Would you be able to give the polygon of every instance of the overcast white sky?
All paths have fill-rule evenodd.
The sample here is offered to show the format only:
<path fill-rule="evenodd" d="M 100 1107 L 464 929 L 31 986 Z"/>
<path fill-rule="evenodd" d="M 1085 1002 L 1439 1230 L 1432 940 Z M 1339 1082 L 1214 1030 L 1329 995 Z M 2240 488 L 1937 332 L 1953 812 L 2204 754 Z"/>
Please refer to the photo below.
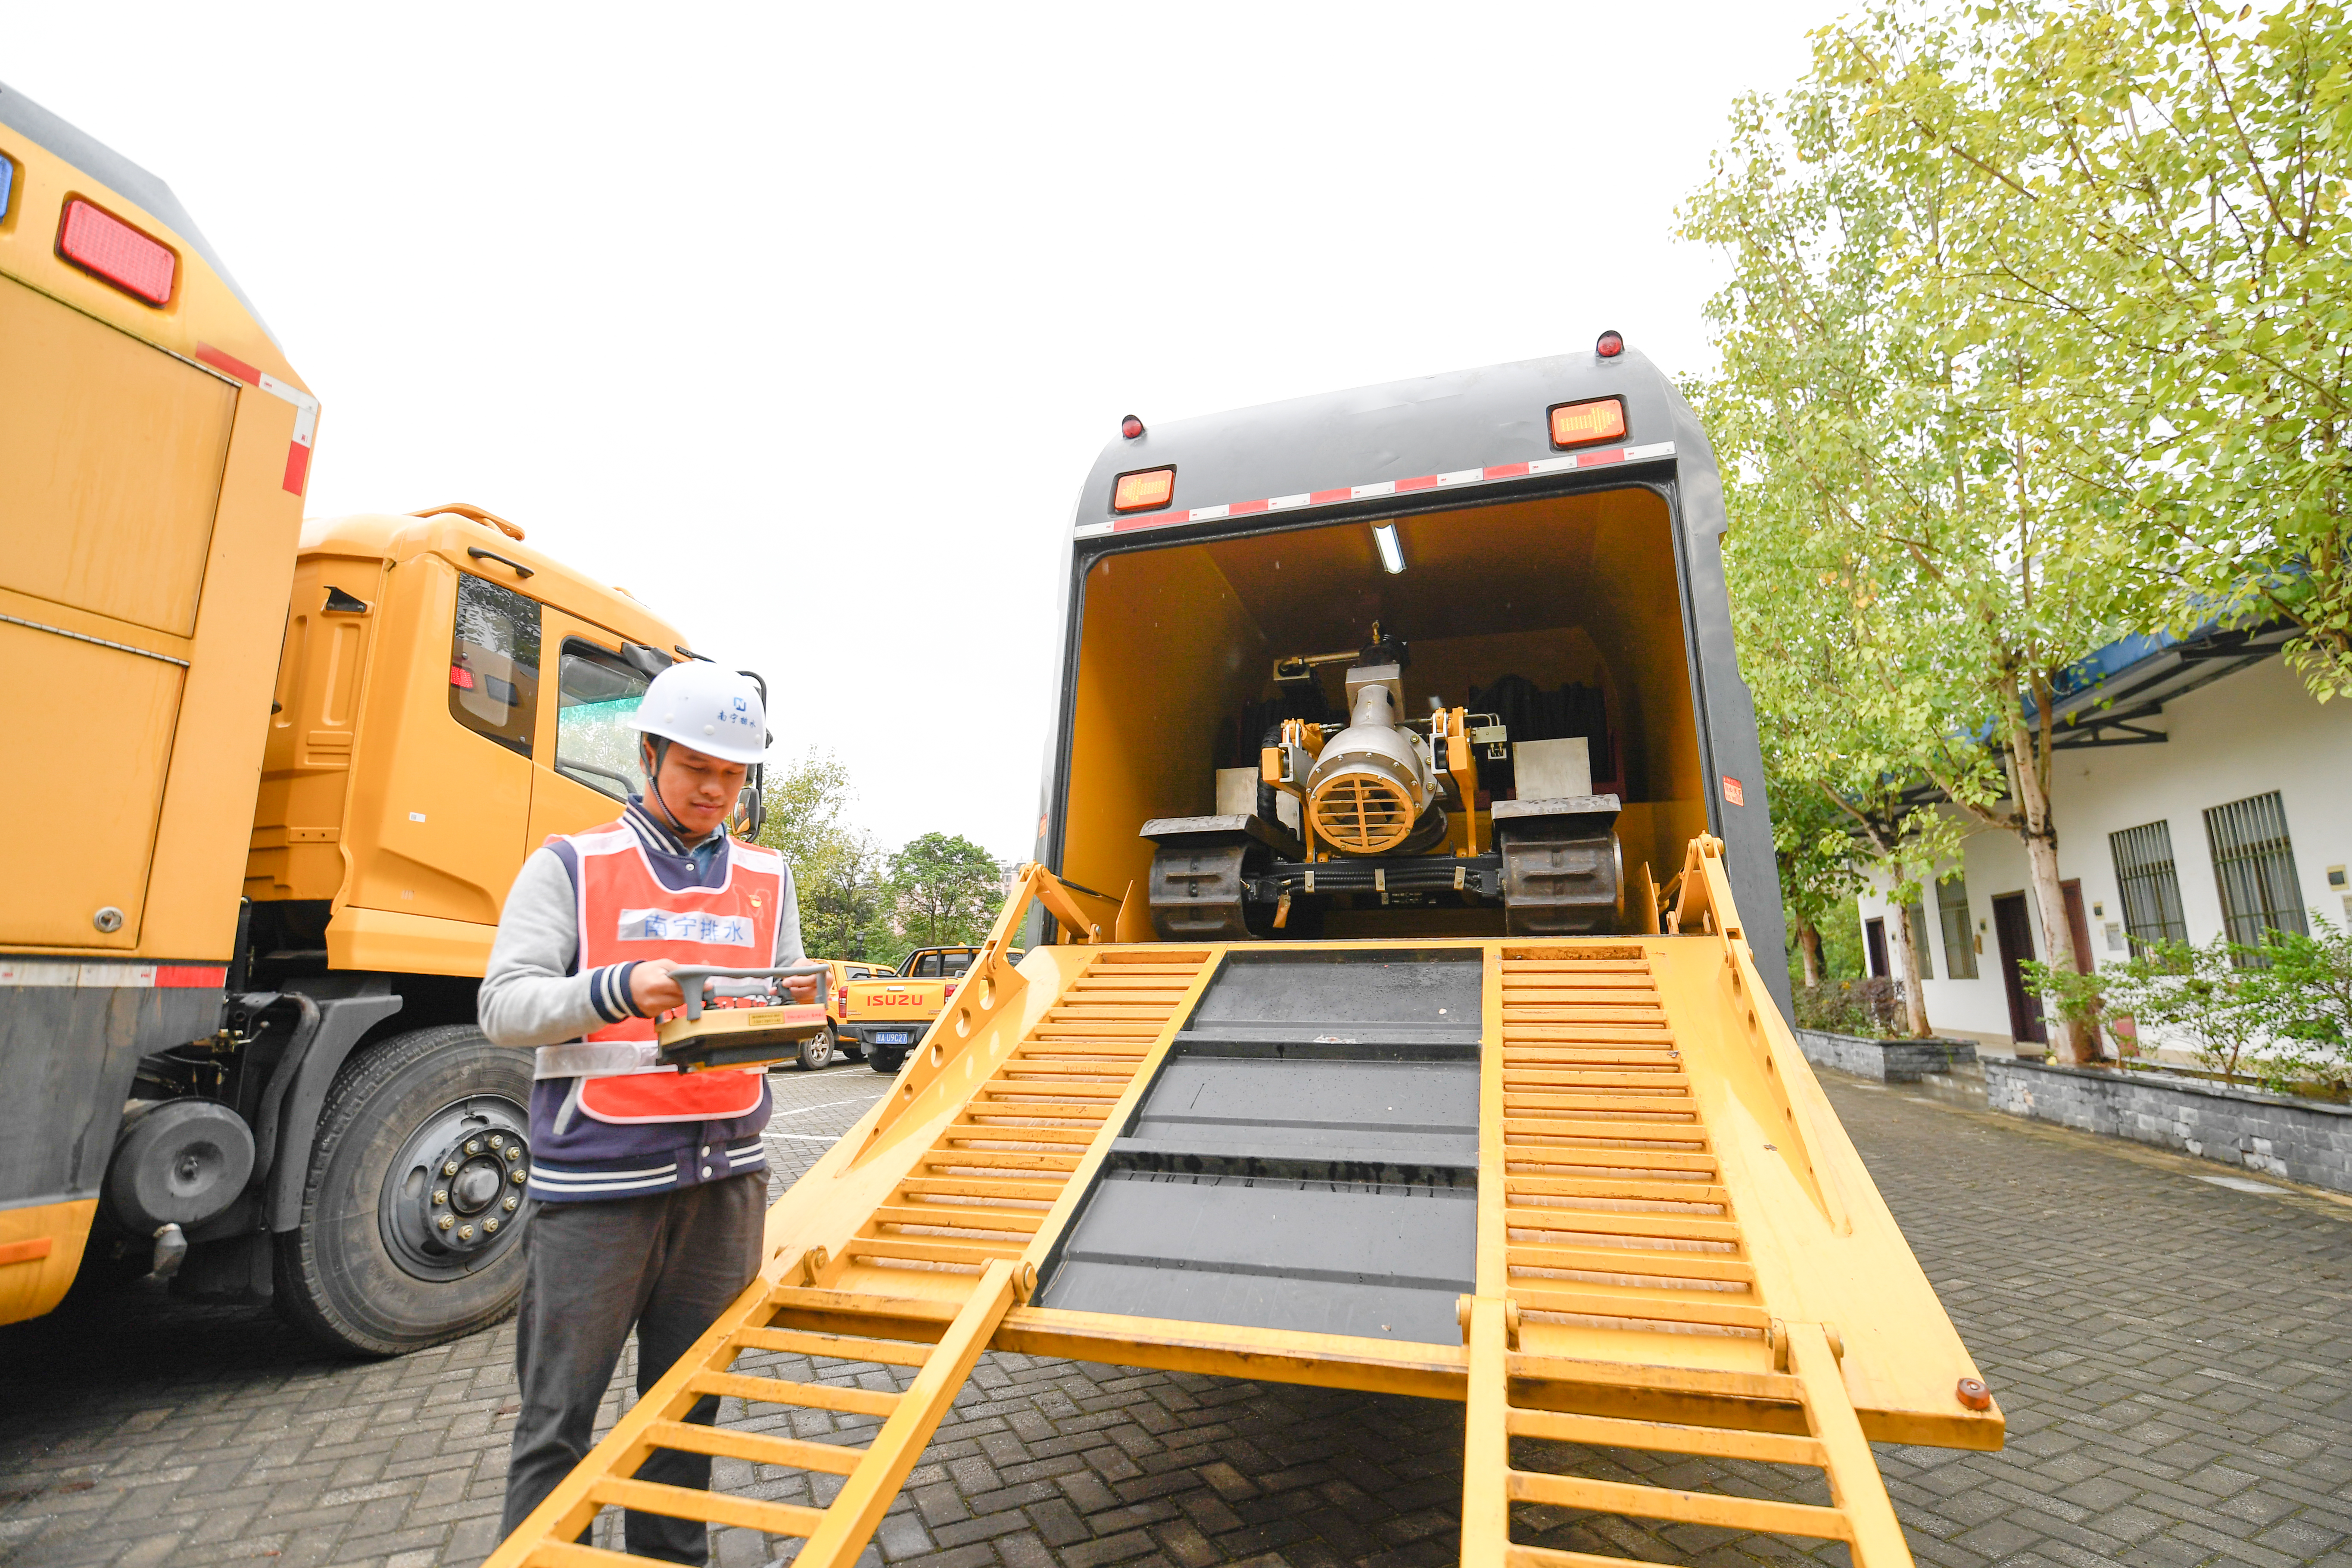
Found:
<path fill-rule="evenodd" d="M 170 182 L 325 405 L 309 500 L 313 516 L 471 500 L 527 526 L 533 542 L 646 600 L 716 658 L 763 670 L 779 692 L 780 756 L 803 737 L 837 752 L 856 776 L 858 820 L 892 843 L 936 827 L 1016 857 L 1029 848 L 1055 631 L 1054 558 L 1081 479 L 1126 412 L 1150 421 L 1583 346 L 1612 326 L 1672 370 L 1703 369 L 1710 257 L 1670 239 L 1673 206 L 1702 176 L 1734 93 L 1792 81 L 1835 0 L 1639 5 L 626 6 L 403 6 L 66 5 L 0 0 L 0 79 Z"/>

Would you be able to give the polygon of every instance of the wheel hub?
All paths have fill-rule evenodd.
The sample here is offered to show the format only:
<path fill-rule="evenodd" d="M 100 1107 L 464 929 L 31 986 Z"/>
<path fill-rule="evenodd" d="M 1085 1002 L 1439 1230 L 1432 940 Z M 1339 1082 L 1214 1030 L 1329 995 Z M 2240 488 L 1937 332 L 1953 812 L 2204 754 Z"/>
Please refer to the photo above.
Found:
<path fill-rule="evenodd" d="M 523 1110 L 502 1097 L 477 1095 L 432 1113 L 410 1134 L 388 1170 L 378 1215 L 387 1249 L 405 1271 L 423 1279 L 448 1279 L 474 1272 L 512 1244 L 524 1218 L 524 1194 L 530 1161 Z"/>

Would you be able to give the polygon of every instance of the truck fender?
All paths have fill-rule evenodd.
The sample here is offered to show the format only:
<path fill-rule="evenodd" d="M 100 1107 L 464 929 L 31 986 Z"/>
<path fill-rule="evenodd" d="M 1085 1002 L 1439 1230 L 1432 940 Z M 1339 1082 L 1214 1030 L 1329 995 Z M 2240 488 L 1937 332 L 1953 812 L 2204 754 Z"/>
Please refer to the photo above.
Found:
<path fill-rule="evenodd" d="M 266 1169 L 257 1178 L 265 1183 L 262 1210 L 265 1228 L 274 1233 L 292 1229 L 299 1224 L 303 1186 L 309 1165 L 309 1153 L 326 1096 L 342 1065 L 370 1028 L 402 1009 L 404 998 L 393 994 L 316 999 L 296 994 L 306 1016 L 273 1074 L 263 1100 Z"/>

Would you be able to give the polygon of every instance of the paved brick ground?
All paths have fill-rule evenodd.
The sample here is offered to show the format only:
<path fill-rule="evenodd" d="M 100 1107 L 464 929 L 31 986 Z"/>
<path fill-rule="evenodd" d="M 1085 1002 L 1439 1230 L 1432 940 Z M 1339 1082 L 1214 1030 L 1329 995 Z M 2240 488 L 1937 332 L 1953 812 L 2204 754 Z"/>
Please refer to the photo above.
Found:
<path fill-rule="evenodd" d="M 2247 1194 L 2211 1184 L 2214 1167 L 1841 1080 L 1832 1095 L 2011 1416 L 2011 1447 L 1994 1456 L 1884 1447 L 1880 1457 L 1919 1559 L 1927 1563 L 2352 1563 L 2352 1205 L 2301 1192 Z M 189 1308 L 131 1293 L 0 1336 L 0 1565 L 292 1563 L 469 1568 L 492 1544 L 513 1398 L 507 1331 L 389 1363 L 324 1358 L 262 1311 Z M 868 1554 L 913 1568 L 1439 1567 L 1455 1560 L 1461 1412 L 1451 1405 L 991 1355 L 958 1403 Z M 1656 1530 L 1533 1507 L 1519 1514 L 1519 1540 L 1658 1561 L 1733 1564 L 1794 1556 L 1788 1543 L 1685 1526 Z M 855 1065 L 812 1077 L 782 1076 L 771 1147 L 782 1172 L 802 1170 L 879 1089 L 882 1081 Z M 1527 1443 L 1518 1464 L 1820 1500 L 1796 1473 Z M 789 1544 L 725 1531 L 717 1555 L 725 1568 L 754 1568 Z M 854 1435 L 861 1419 L 797 1411 L 770 1423 L 804 1436 Z M 877 1371 L 774 1358 L 789 1374 L 884 1384 Z M 755 1483 L 742 1489 L 790 1500 L 808 1497 L 798 1475 Z"/>

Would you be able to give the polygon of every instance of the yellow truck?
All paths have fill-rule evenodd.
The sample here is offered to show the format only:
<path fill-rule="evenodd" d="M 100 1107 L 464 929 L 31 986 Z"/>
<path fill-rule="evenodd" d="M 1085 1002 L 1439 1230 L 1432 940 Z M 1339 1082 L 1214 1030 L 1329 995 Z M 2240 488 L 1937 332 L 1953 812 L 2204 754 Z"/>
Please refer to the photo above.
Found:
<path fill-rule="evenodd" d="M 1588 351 L 1190 419 L 1155 430 L 1130 417 L 1087 477 L 1062 559 L 1063 652 L 1033 861 L 995 929 L 885 1097 L 771 1209 L 762 1276 L 489 1560 L 489 1568 L 587 1563 L 570 1541 L 602 1508 L 635 1507 L 801 1539 L 795 1568 L 848 1568 L 984 1350 L 1464 1401 L 1462 1562 L 1469 1568 L 1587 1568 L 1614 1561 L 1513 1539 L 1564 1509 L 1842 1542 L 1864 1568 L 1910 1562 L 1870 1443 L 1998 1448 L 2004 1419 L 1792 1038 L 1768 805 L 1722 579 L 1723 492 L 1706 437 L 1670 379 L 1612 332 Z M 1799 1467 L 1818 1501 L 1700 1490 L 1669 1460 L 1634 1479 L 1578 1472 L 1588 1450 L 1616 1447 Z M 766 1498 L 676 1490 L 634 1478 L 656 1447 L 745 1459 Z M 824 1444 L 782 1436 L 779 1413 L 833 1410 L 879 1418 Z M 821 1508 L 779 1502 L 766 1465 L 829 1474 Z M 747 1422 L 708 1428 L 682 1418 L 706 1394 L 740 1399 Z"/>
<path fill-rule="evenodd" d="M 919 1039 L 927 1031 L 979 952 L 975 946 L 924 947 L 909 953 L 894 973 L 884 969 L 866 980 L 847 985 L 842 993 L 839 1028 L 842 1038 L 860 1048 L 873 1071 L 896 1074 Z"/>
<path fill-rule="evenodd" d="M 373 1354 L 424 1346 L 494 1321 L 519 1293 L 530 1062 L 476 1032 L 474 994 L 506 890 L 530 847 L 615 816 L 634 763 L 624 720 L 653 673 L 688 654 L 679 632 L 620 590 L 589 580 L 525 543 L 522 530 L 471 505 L 301 523 L 318 406 L 163 184 L 10 89 L 0 88 L 0 643 L 10 668 L 0 707 L 16 761 L 0 780 L 0 1038 L 16 1089 L 0 1108 L 0 1323 L 50 1311 L 79 1274 L 165 1272 L 182 1292 L 268 1300 L 325 1341 Z"/>

